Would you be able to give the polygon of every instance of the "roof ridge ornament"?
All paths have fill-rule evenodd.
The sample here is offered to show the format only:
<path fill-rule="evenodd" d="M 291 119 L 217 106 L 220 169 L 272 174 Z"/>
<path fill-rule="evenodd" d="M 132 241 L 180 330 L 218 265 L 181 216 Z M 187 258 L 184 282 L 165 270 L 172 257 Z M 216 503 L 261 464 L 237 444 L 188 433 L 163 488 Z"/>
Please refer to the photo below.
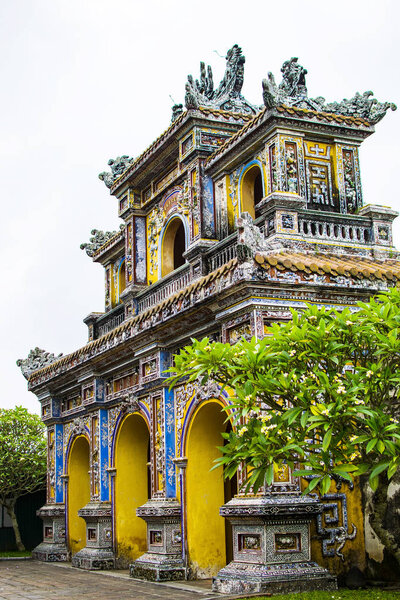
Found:
<path fill-rule="evenodd" d="M 125 224 L 121 224 L 119 231 L 105 231 L 95 229 L 91 230 L 92 237 L 90 237 L 88 243 L 83 243 L 80 245 L 80 249 L 85 250 L 88 256 L 93 257 L 100 248 L 111 239 L 125 228 Z"/>
<path fill-rule="evenodd" d="M 187 109 L 198 109 L 200 106 L 229 111 L 238 112 L 255 115 L 259 112 L 259 108 L 249 103 L 241 93 L 244 79 L 244 70 L 245 56 L 243 55 L 241 47 L 236 44 L 228 51 L 226 57 L 226 66 L 224 76 L 216 90 L 214 90 L 214 86 L 212 68 L 208 65 L 206 70 L 205 62 L 200 62 L 200 79 L 195 81 L 192 75 L 188 75 L 188 79 L 185 88 L 185 105 Z"/>
<path fill-rule="evenodd" d="M 56 361 L 64 355 L 62 353 L 57 356 L 42 349 L 36 347 L 33 349 L 31 349 L 26 359 L 18 359 L 16 362 L 17 366 L 20 367 L 22 373 L 25 378 L 29 379 L 30 375 L 35 371 L 51 364 Z"/>
<path fill-rule="evenodd" d="M 237 230 L 237 254 L 239 263 L 243 263 L 253 259 L 257 252 L 262 252 L 266 254 L 280 251 L 283 247 L 279 240 L 268 240 L 264 235 L 260 228 L 255 224 L 251 215 L 247 212 L 242 212 L 239 218 L 235 218 Z"/>
<path fill-rule="evenodd" d="M 325 103 L 325 98 L 319 97 L 313 99 L 308 97 L 305 77 L 307 70 L 299 64 L 297 57 L 293 57 L 284 63 L 281 69 L 282 75 L 282 82 L 277 86 L 273 75 L 270 71 L 267 78 L 262 81 L 264 105 L 268 108 L 274 108 L 279 105 L 283 105 L 323 112 L 365 119 L 372 124 L 379 122 L 385 115 L 389 108 L 393 111 L 397 109 L 395 103 L 385 102 L 379 102 L 373 95 L 373 91 L 367 91 L 362 94 L 357 92 L 351 99 L 344 99 L 340 102 Z"/>
<path fill-rule="evenodd" d="M 113 159 L 109 159 L 107 164 L 111 167 L 111 172 L 104 171 L 98 175 L 99 179 L 103 181 L 108 188 L 111 188 L 115 182 L 128 168 L 133 163 L 135 159 L 130 157 L 127 155 L 122 155 Z"/>

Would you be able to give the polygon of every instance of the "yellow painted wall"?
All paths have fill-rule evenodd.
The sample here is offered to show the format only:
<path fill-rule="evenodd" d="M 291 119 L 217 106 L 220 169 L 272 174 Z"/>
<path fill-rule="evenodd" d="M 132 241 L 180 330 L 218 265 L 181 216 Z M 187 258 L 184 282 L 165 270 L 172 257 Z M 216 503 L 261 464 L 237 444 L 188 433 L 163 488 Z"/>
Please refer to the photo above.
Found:
<path fill-rule="evenodd" d="M 186 478 L 187 502 L 187 531 L 189 562 L 194 574 L 199 578 L 206 578 L 216 574 L 226 564 L 225 533 L 224 519 L 219 516 L 219 508 L 224 502 L 224 488 L 222 468 L 210 471 L 214 460 L 221 454 L 216 447 L 224 444 L 220 433 L 225 431 L 225 414 L 221 412 L 221 405 L 214 400 L 201 405 L 199 409 L 193 417 L 186 446 L 186 455 L 188 459 Z"/>
<path fill-rule="evenodd" d="M 344 562 L 339 556 L 327 557 L 323 557 L 322 552 L 322 545 L 320 540 L 315 538 L 316 531 L 314 522 L 311 529 L 311 553 L 312 559 L 322 566 L 326 568 L 332 573 L 339 575 L 348 571 L 351 566 L 356 565 L 362 570 L 366 569 L 365 556 L 364 527 L 364 522 L 362 510 L 362 504 L 361 491 L 357 481 L 352 491 L 344 482 L 340 490 L 336 490 L 336 485 L 332 484 L 329 493 L 346 493 L 347 498 L 348 524 L 348 533 L 352 533 L 353 530 L 352 523 L 354 523 L 357 529 L 356 537 L 352 540 L 347 540 L 341 551 L 344 557 Z M 341 517 L 341 504 L 339 504 L 339 514 Z M 340 517 L 339 526 L 343 525 Z M 333 511 L 329 511 L 330 516 Z M 327 527 L 331 526 L 328 523 Z"/>
<path fill-rule="evenodd" d="M 147 426 L 143 418 L 137 414 L 127 415 L 120 428 L 116 442 L 115 465 L 116 469 L 115 492 L 115 503 L 117 554 L 120 558 L 133 561 L 146 551 L 147 547 L 146 536 L 146 524 L 144 520 L 136 516 L 136 509 L 148 500 L 148 489 L 147 484 L 148 476 L 147 469 L 149 434 Z"/>
<path fill-rule="evenodd" d="M 89 451 L 89 444 L 87 440 L 84 436 L 78 436 L 74 441 L 71 448 L 68 463 L 68 472 L 69 476 L 68 483 L 68 540 L 70 551 L 74 554 L 86 546 L 86 524 L 84 519 L 78 516 L 78 510 L 84 507 L 90 500 Z"/>

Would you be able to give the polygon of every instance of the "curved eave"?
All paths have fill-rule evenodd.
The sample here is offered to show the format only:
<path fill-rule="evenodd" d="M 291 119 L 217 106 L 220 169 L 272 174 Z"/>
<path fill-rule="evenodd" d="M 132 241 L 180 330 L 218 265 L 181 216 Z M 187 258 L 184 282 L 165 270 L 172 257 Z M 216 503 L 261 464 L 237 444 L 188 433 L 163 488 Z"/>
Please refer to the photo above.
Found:
<path fill-rule="evenodd" d="M 283 125 L 298 130 L 309 130 L 315 132 L 315 125 L 318 124 L 318 133 L 324 132 L 328 134 L 343 135 L 351 137 L 360 142 L 374 132 L 374 127 L 364 119 L 302 109 L 294 107 L 279 106 L 273 109 L 264 109 L 206 159 L 205 168 L 212 172 L 217 170 L 233 153 L 237 154 L 239 145 L 241 150 L 257 136 L 261 140 L 261 136 L 269 133 L 273 126 Z"/>
<path fill-rule="evenodd" d="M 220 110 L 204 107 L 199 107 L 199 109 L 186 111 L 163 132 L 135 161 L 114 183 L 110 190 L 111 195 L 117 195 L 125 188 L 127 183 L 139 174 L 142 170 L 146 169 L 149 163 L 169 151 L 171 147 L 176 145 L 176 154 L 178 158 L 178 147 L 177 142 L 192 126 L 194 122 L 201 123 L 228 123 L 242 127 L 244 123 L 251 119 L 249 115 Z"/>

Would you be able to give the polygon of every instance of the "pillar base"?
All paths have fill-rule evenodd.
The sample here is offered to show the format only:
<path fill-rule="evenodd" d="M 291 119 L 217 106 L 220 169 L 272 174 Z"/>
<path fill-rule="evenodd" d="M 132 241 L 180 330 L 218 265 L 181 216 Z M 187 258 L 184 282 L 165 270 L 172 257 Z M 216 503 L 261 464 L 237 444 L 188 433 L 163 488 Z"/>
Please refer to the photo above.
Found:
<path fill-rule="evenodd" d="M 68 562 L 70 559 L 70 553 L 65 545 L 59 545 L 51 543 L 41 542 L 32 552 L 32 557 L 33 559 L 45 562 Z"/>
<path fill-rule="evenodd" d="M 316 496 L 302 495 L 298 491 L 288 493 L 272 493 L 261 496 L 237 496 L 220 508 L 220 514 L 231 522 L 233 539 L 233 561 L 219 571 L 213 581 L 213 591 L 232 594 L 271 592 L 275 594 L 313 590 L 337 590 L 336 577 L 332 576 L 327 570 L 311 560 L 310 549 L 310 524 L 313 518 L 322 511 L 322 505 Z"/>
<path fill-rule="evenodd" d="M 46 504 L 37 511 L 37 516 L 43 519 L 43 540 L 32 552 L 32 558 L 45 562 L 68 562 L 71 556 L 66 544 L 65 529 L 65 506 L 62 504 Z"/>
<path fill-rule="evenodd" d="M 78 568 L 89 570 L 110 570 L 115 568 L 115 559 L 113 551 L 86 547 L 75 554 L 72 558 L 72 566 Z"/>
<path fill-rule="evenodd" d="M 112 546 L 112 517 L 111 504 L 107 502 L 95 502 L 94 500 L 78 511 L 78 515 L 86 521 L 86 546 L 78 552 L 72 558 L 72 566 L 83 569 L 90 570 L 107 570 L 115 568 L 115 557 Z"/>
<path fill-rule="evenodd" d="M 337 584 L 336 577 L 332 576 L 327 570 L 319 566 L 314 562 L 282 564 L 258 565 L 241 563 L 233 561 L 221 570 L 213 580 L 213 591 L 226 594 L 259 593 L 269 592 L 277 594 L 315 590 L 337 590 Z"/>
<path fill-rule="evenodd" d="M 147 522 L 147 552 L 130 565 L 130 573 L 132 577 L 153 581 L 186 580 L 186 569 L 182 557 L 181 514 L 180 503 L 175 499 L 153 498 L 136 510 L 137 515 Z"/>
<path fill-rule="evenodd" d="M 171 581 L 186 580 L 186 570 L 181 559 L 180 558 L 164 556 L 148 552 L 141 556 L 133 563 L 129 567 L 131 577 L 141 579 L 160 582 L 161 581 Z"/>

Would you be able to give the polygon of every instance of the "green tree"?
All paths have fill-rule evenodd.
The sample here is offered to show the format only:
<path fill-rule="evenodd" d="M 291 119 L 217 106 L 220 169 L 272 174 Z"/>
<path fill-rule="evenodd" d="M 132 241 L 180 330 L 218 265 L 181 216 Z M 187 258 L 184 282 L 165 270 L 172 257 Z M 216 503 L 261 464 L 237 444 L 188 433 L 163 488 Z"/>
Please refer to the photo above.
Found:
<path fill-rule="evenodd" d="M 183 377 L 203 384 L 210 378 L 231 391 L 232 404 L 229 409 L 234 421 L 233 431 L 223 435 L 225 441 L 218 463 L 224 465 L 225 476 L 232 477 L 241 463 L 247 466 L 247 488 L 257 489 L 265 483 L 272 484 L 275 465 L 288 464 L 298 475 L 309 476 L 308 492 L 316 488 L 322 493 L 327 492 L 333 480 L 343 479 L 349 481 L 358 476 L 369 483 L 374 493 L 375 512 L 370 517 L 371 524 L 378 536 L 400 564 L 400 541 L 398 533 L 384 524 L 388 487 L 391 479 L 400 468 L 400 436 L 398 414 L 400 391 L 400 291 L 393 288 L 389 293 L 380 295 L 368 303 L 358 303 L 357 310 L 337 310 L 310 306 L 301 314 L 292 311 L 292 321 L 285 324 L 273 324 L 270 335 L 261 340 L 240 341 L 234 345 L 211 342 L 206 338 L 186 347 L 176 356 L 170 385 L 175 385 Z"/>
<path fill-rule="evenodd" d="M 19 497 L 37 490 L 43 487 L 46 477 L 46 440 L 44 434 L 45 428 L 39 417 L 29 413 L 24 407 L 16 407 L 12 409 L 0 409 L 0 504 L 4 505 L 11 519 L 15 535 L 16 543 L 18 550 L 25 550 L 21 537 L 15 511 L 16 502 Z"/>

